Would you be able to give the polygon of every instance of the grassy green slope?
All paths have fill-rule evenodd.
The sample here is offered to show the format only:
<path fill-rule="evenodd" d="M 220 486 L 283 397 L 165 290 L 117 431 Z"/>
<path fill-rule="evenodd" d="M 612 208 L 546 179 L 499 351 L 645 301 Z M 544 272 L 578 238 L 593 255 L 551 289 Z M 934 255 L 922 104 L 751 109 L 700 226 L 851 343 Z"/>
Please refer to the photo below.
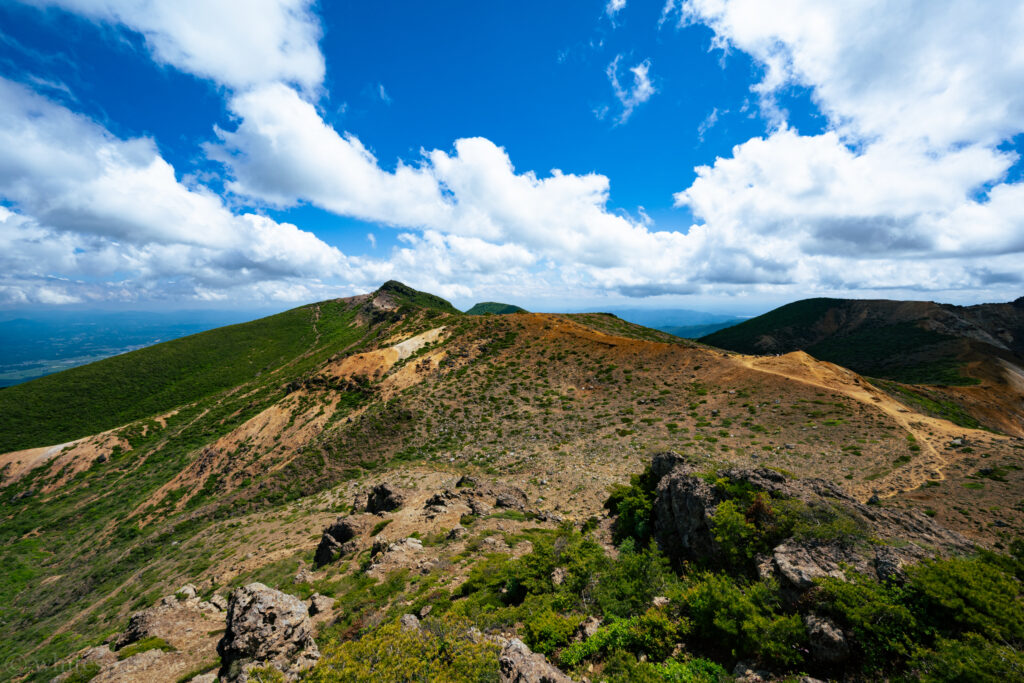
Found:
<path fill-rule="evenodd" d="M 252 322 L 225 327 L 156 345 L 48 376 L 0 391 L 0 452 L 59 443 L 109 429 L 134 420 L 158 414 L 247 381 L 290 360 L 310 347 L 316 338 L 315 306 L 305 306 Z"/>
<path fill-rule="evenodd" d="M 476 304 L 465 312 L 469 315 L 502 314 L 523 313 L 528 312 L 524 309 L 515 305 L 496 302 L 482 302 Z"/>
<path fill-rule="evenodd" d="M 124 603 L 141 605 L 151 598 L 136 590 L 118 592 L 117 588 L 146 565 L 166 556 L 173 542 L 187 539 L 215 520 L 240 513 L 223 496 L 213 476 L 181 512 L 174 511 L 181 490 L 173 491 L 153 512 L 154 522 L 144 527 L 132 512 L 147 504 L 154 492 L 184 469 L 204 445 L 231 431 L 285 395 L 285 383 L 305 375 L 334 355 L 371 341 L 380 330 L 357 324 L 357 311 L 338 301 L 329 301 L 273 316 L 248 329 L 254 334 L 274 332 L 277 369 L 267 372 L 246 351 L 252 338 L 230 327 L 197 336 L 223 332 L 203 358 L 242 356 L 234 371 L 250 375 L 236 386 L 197 399 L 161 424 L 151 420 L 135 423 L 118 432 L 131 444 L 131 450 L 116 449 L 107 460 L 98 460 L 50 495 L 40 491 L 46 485 L 46 468 L 38 468 L 4 489 L 0 517 L 0 661 L 13 661 L 35 647 L 39 660 L 55 661 L 104 629 Z M 95 604 L 98 613 L 71 632 L 57 634 L 67 617 Z M 190 571 L 201 571 L 210 557 L 196 557 Z M 43 577 L 62 575 L 63 579 L 39 588 Z M 291 492 L 274 487 L 274 496 L 287 500 Z M 260 498 L 255 505 L 270 505 L 273 501 Z"/>

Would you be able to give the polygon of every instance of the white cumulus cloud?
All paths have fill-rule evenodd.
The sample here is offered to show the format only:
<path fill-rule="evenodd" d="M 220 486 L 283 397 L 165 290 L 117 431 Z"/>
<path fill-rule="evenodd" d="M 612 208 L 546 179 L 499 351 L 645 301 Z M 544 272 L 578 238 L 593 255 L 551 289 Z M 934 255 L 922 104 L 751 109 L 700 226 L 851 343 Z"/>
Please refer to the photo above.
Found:
<path fill-rule="evenodd" d="M 319 87 L 324 77 L 325 65 L 318 44 L 322 31 L 311 0 L 143 0 L 21 0 L 40 7 L 59 7 L 82 15 L 95 21 L 123 26 L 142 35 L 155 61 L 235 89 L 240 89 L 271 81 L 294 83 L 308 91 Z"/>

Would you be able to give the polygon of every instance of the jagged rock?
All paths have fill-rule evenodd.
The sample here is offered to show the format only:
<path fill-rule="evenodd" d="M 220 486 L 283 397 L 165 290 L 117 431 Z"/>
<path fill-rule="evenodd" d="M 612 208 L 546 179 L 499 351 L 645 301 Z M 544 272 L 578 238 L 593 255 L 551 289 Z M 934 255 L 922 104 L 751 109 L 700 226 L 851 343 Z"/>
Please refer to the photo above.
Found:
<path fill-rule="evenodd" d="M 405 498 L 395 486 L 385 482 L 374 487 L 370 492 L 367 498 L 366 507 L 366 511 L 370 513 L 381 513 L 395 510 L 401 507 L 404 503 Z"/>
<path fill-rule="evenodd" d="M 596 634 L 602 622 L 601 618 L 594 616 L 590 616 L 578 625 L 571 637 L 571 642 L 581 642 L 588 639 Z"/>
<path fill-rule="evenodd" d="M 438 506 L 443 507 L 447 506 L 454 496 L 450 491 L 442 491 L 434 494 L 425 501 L 424 507 L 427 508 Z"/>
<path fill-rule="evenodd" d="M 318 614 L 328 612 L 333 608 L 336 602 L 336 599 L 328 596 L 322 595 L 318 593 L 314 593 L 310 598 L 309 612 L 310 616 L 314 616 Z"/>
<path fill-rule="evenodd" d="M 552 571 L 551 578 L 552 584 L 556 586 L 561 586 L 564 582 L 567 576 L 567 570 L 563 567 L 557 567 Z"/>
<path fill-rule="evenodd" d="M 906 575 L 903 570 L 904 561 L 889 547 L 883 546 L 876 549 L 874 563 L 876 573 L 881 580 L 894 582 L 900 584 L 904 583 L 906 579 Z"/>
<path fill-rule="evenodd" d="M 289 680 L 295 680 L 300 672 L 312 666 L 319 658 L 319 651 L 313 639 L 313 627 L 306 605 L 296 597 L 271 589 L 261 583 L 253 583 L 234 590 L 229 601 L 226 632 L 216 648 L 222 659 L 221 677 L 229 680 L 248 681 L 247 668 L 270 665 L 280 670 Z"/>
<path fill-rule="evenodd" d="M 502 649 L 499 660 L 501 683 L 572 683 L 570 678 L 558 669 L 549 663 L 544 655 L 532 652 L 520 639 L 512 638 Z"/>
<path fill-rule="evenodd" d="M 514 509 L 523 510 L 526 502 L 508 494 L 501 494 L 496 498 L 495 507 L 509 509 Z"/>
<path fill-rule="evenodd" d="M 657 494 L 654 506 L 654 530 L 659 541 L 669 555 L 682 559 L 711 556 L 714 549 L 714 541 L 711 529 L 711 517 L 718 503 L 711 485 L 696 475 L 691 467 L 681 462 L 662 477 L 657 486 Z M 665 464 L 663 460 L 656 465 L 661 469 Z"/>
<path fill-rule="evenodd" d="M 388 550 L 391 543 L 387 538 L 382 535 L 378 535 L 372 539 L 371 552 L 371 556 L 376 556 Z"/>
<path fill-rule="evenodd" d="M 337 518 L 333 523 L 324 529 L 314 559 L 316 565 L 321 566 L 331 562 L 338 556 L 352 549 L 349 544 L 365 531 L 365 524 L 362 519 L 342 516 Z"/>
<path fill-rule="evenodd" d="M 457 525 L 448 532 L 447 538 L 451 540 L 456 540 L 465 537 L 469 533 L 467 529 L 461 525 Z"/>
<path fill-rule="evenodd" d="M 420 628 L 420 622 L 416 615 L 410 614 L 405 614 L 400 619 L 400 624 L 403 631 L 418 631 Z"/>
<path fill-rule="evenodd" d="M 820 663 L 829 664 L 838 664 L 848 659 L 850 653 L 848 644 L 842 630 L 833 622 L 826 618 L 811 614 L 804 617 L 804 623 L 808 636 L 812 658 Z"/>
<path fill-rule="evenodd" d="M 208 602 L 219 611 L 225 611 L 228 606 L 228 600 L 223 596 L 219 594 L 215 594 L 211 596 Z"/>
<path fill-rule="evenodd" d="M 771 568 L 781 577 L 788 586 L 803 590 L 812 588 L 814 579 L 829 577 L 843 579 L 845 575 L 838 562 L 834 559 L 842 550 L 831 546 L 813 546 L 809 547 L 789 542 L 778 545 L 772 552 Z"/>
<path fill-rule="evenodd" d="M 973 544 L 969 539 L 916 512 L 866 505 L 849 496 L 837 485 L 821 479 L 791 479 L 773 469 L 736 469 L 717 472 L 716 477 L 747 485 L 775 497 L 799 500 L 808 509 L 842 514 L 863 530 L 863 536 L 881 541 L 900 541 L 891 545 L 856 543 L 845 537 L 833 539 L 785 539 L 765 556 L 757 557 L 759 574 L 779 580 L 789 598 L 794 599 L 812 586 L 815 579 L 825 577 L 845 578 L 845 567 L 881 580 L 901 580 L 902 566 L 936 555 L 954 555 L 973 551 Z M 657 540 L 668 555 L 678 561 L 700 561 L 714 558 L 719 549 L 712 532 L 712 518 L 723 497 L 684 458 L 673 453 L 661 453 L 653 458 L 651 470 L 656 479 L 656 497 L 653 508 L 653 528 Z"/>

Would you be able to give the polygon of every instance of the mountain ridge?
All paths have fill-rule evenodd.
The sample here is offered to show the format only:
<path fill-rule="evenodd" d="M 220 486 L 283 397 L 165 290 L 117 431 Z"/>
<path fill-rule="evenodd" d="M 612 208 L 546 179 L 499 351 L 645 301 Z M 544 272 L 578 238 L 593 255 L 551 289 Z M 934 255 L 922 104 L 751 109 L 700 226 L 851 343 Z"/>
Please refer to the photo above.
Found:
<path fill-rule="evenodd" d="M 848 370 L 798 352 L 781 356 L 745 356 L 724 352 L 599 313 L 469 316 L 450 308 L 444 300 L 393 281 L 373 292 L 292 309 L 299 339 L 274 367 L 243 365 L 246 373 L 238 385 L 186 397 L 190 400 L 66 445 L 52 439 L 0 457 L 0 606 L 0 656 L 65 657 L 104 640 L 110 628 L 189 582 L 208 597 L 257 581 L 286 592 L 332 590 L 345 605 L 322 636 L 353 628 L 373 634 L 374 614 L 402 609 L 402 598 L 371 598 L 403 571 L 412 592 L 420 575 L 433 577 L 414 601 L 443 588 L 440 605 L 459 601 L 458 584 L 486 567 L 486 549 L 513 547 L 528 537 L 538 548 L 567 521 L 581 528 L 595 520 L 601 543 L 612 544 L 612 519 L 603 512 L 608 488 L 624 484 L 650 462 L 650 453 L 676 449 L 703 468 L 772 466 L 800 477 L 826 477 L 861 502 L 873 499 L 893 509 L 918 510 L 985 545 L 1004 544 L 1009 533 L 1024 529 L 1024 514 L 1010 498 L 1022 483 L 1020 449 L 1007 437 L 926 416 Z M 322 529 L 367 504 L 360 498 L 384 483 L 402 490 L 407 506 L 365 518 L 358 553 L 340 564 L 310 569 Z M 469 510 L 444 502 L 447 488 L 495 492 Z M 247 342 L 239 345 L 215 349 L 219 357 L 230 357 Z M 984 474 L 975 458 L 986 453 Z M 77 375 L 58 373 L 56 384 Z M 370 537 L 383 536 L 374 553 Z"/>

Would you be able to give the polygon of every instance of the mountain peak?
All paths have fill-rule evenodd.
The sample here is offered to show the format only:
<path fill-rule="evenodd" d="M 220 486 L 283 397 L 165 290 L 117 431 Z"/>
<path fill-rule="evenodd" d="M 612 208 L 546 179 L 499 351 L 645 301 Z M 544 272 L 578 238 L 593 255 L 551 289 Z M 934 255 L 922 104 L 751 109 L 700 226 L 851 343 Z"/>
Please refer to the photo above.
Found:
<path fill-rule="evenodd" d="M 382 284 L 375 292 L 375 296 L 385 295 L 399 306 L 406 305 L 414 307 L 432 309 L 448 313 L 461 314 L 450 302 L 438 296 L 417 290 L 397 280 L 389 280 Z"/>

